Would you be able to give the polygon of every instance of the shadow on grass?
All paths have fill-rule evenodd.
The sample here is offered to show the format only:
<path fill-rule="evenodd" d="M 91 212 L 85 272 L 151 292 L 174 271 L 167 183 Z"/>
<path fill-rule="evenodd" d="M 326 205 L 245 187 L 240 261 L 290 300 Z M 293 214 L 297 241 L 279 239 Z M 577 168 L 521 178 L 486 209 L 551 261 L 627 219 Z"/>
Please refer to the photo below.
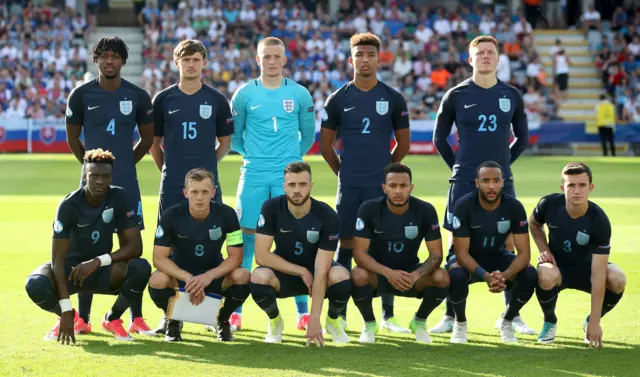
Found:
<path fill-rule="evenodd" d="M 304 335 L 285 333 L 283 344 L 264 344 L 265 331 L 244 330 L 236 335 L 236 341 L 232 343 L 218 343 L 214 333 L 184 331 L 182 343 L 164 343 L 161 336 L 154 338 L 137 336 L 135 342 L 123 343 L 104 340 L 111 337 L 102 333 L 79 338 L 78 346 L 92 354 L 115 356 L 130 356 L 134 355 L 153 356 L 179 362 L 192 362 L 240 368 L 281 370 L 291 373 L 308 373 L 320 376 L 413 376 L 417 375 L 504 376 L 522 375 L 539 376 L 581 376 L 588 375 L 617 376 L 636 375 L 640 366 L 637 356 L 640 352 L 639 346 L 612 342 L 606 342 L 607 349 L 591 350 L 579 339 L 562 337 L 553 345 L 537 345 L 534 337 L 521 337 L 519 345 L 502 345 L 495 333 L 476 333 L 482 337 L 495 338 L 495 342 L 473 339 L 466 345 L 450 345 L 448 335 L 432 337 L 434 343 L 430 345 L 417 344 L 411 335 L 391 335 L 379 334 L 375 345 L 364 345 L 357 343 L 357 336 L 350 335 L 352 343 L 345 345 L 336 345 L 328 341 L 323 349 L 305 347 Z"/>

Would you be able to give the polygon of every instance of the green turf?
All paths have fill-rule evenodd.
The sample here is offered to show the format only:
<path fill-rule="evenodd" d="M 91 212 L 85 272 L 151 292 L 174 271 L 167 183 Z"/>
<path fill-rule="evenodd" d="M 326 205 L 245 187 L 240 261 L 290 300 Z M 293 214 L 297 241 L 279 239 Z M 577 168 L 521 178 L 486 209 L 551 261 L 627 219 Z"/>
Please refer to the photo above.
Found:
<path fill-rule="evenodd" d="M 562 292 L 558 305 L 559 328 L 556 345 L 538 346 L 533 336 L 519 336 L 521 343 L 516 346 L 503 346 L 493 325 L 504 307 L 502 295 L 491 295 L 481 284 L 472 286 L 467 308 L 470 340 L 469 345 L 449 345 L 449 335 L 432 335 L 434 345 L 417 345 L 411 335 L 380 334 L 375 345 L 362 346 L 356 343 L 362 320 L 351 302 L 349 308 L 349 334 L 353 342 L 345 346 L 328 345 L 324 350 L 304 348 L 304 334 L 295 329 L 295 309 L 293 299 L 280 301 L 280 307 L 286 322 L 284 344 L 268 345 L 262 343 L 268 319 L 250 299 L 245 307 L 244 329 L 233 344 L 219 344 L 201 326 L 186 325 L 183 344 L 165 344 L 160 338 L 152 339 L 137 336 L 134 344 L 118 343 L 100 329 L 99 320 L 113 303 L 113 298 L 99 296 L 94 299 L 94 333 L 79 337 L 76 347 L 64 347 L 41 339 L 55 322 L 55 318 L 34 305 L 24 292 L 24 280 L 36 266 L 50 259 L 51 227 L 57 204 L 64 194 L 75 189 L 79 181 L 79 164 L 68 155 L 0 155 L 0 232 L 2 260 L 0 264 L 0 340 L 0 375 L 54 375 L 77 376 L 141 375 L 294 376 L 494 376 L 638 376 L 640 367 L 640 324 L 638 320 L 640 264 L 640 159 L 622 158 L 584 158 L 594 170 L 596 188 L 591 198 L 606 210 L 613 225 L 612 260 L 625 270 L 629 284 L 622 301 L 603 321 L 605 348 L 599 351 L 589 350 L 582 343 L 581 326 L 590 306 L 589 296 L 575 292 Z M 514 167 L 517 193 L 530 213 L 539 197 L 559 189 L 559 171 L 569 159 L 564 157 L 527 158 L 520 159 Z M 406 161 L 414 170 L 415 195 L 432 202 L 442 216 L 449 172 L 438 157 L 410 157 Z M 159 173 L 148 156 L 138 167 L 147 229 L 143 234 L 146 258 L 151 256 L 159 183 Z M 308 158 L 314 169 L 314 196 L 335 204 L 336 179 L 320 158 Z M 220 165 L 220 176 L 225 202 L 234 205 L 240 160 L 232 155 Z M 396 317 L 407 326 L 419 301 L 399 298 L 396 302 Z M 538 330 L 542 326 L 542 316 L 535 296 L 522 312 L 526 322 Z M 156 325 L 162 315 L 145 293 L 144 312 L 150 326 Z M 429 325 L 435 325 L 443 313 L 443 305 L 429 318 Z M 379 300 L 375 300 L 375 314 L 380 317 Z"/>

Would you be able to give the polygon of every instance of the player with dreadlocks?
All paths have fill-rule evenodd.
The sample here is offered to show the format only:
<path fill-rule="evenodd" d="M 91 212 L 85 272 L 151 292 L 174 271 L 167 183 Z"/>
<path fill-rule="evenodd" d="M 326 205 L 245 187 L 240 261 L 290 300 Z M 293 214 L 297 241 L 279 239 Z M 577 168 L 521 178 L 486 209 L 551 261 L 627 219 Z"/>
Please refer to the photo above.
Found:
<path fill-rule="evenodd" d="M 151 99 L 146 91 L 121 77 L 121 68 L 125 65 L 128 58 L 128 49 L 123 40 L 118 37 L 103 37 L 94 44 L 91 53 L 99 72 L 99 77 L 76 88 L 69 95 L 66 113 L 66 122 L 67 140 L 69 147 L 81 164 L 86 150 L 99 148 L 112 151 L 116 159 L 114 165 L 113 185 L 122 187 L 132 199 L 132 210 L 140 221 L 139 226 L 140 230 L 144 229 L 141 199 L 136 170 L 136 163 L 142 159 L 152 146 L 154 134 Z M 75 330 L 76 334 L 92 332 L 89 317 L 93 295 L 82 292 L 78 295 L 80 320 L 76 324 Z M 141 302 L 131 306 L 131 323 L 128 330 L 151 336 L 155 335 L 143 320 Z M 140 138 L 132 150 L 133 135 L 137 124 Z M 80 138 L 84 128 L 84 145 Z M 81 187 L 86 184 L 84 177 L 81 182 Z M 82 165 L 83 177 L 86 166 Z M 116 227 L 115 232 L 122 231 Z"/>
<path fill-rule="evenodd" d="M 60 202 L 53 228 L 52 261 L 38 267 L 27 279 L 26 290 L 32 301 L 42 309 L 57 314 L 60 319 L 44 340 L 57 340 L 67 344 L 71 341 L 75 342 L 74 328 L 80 319 L 77 312 L 73 309 L 69 296 L 80 291 L 100 294 L 117 295 L 117 299 L 108 313 L 103 317 L 102 324 L 104 330 L 113 334 L 117 340 L 134 340 L 123 327 L 120 317 L 130 306 L 140 302 L 151 273 L 151 266 L 142 256 L 142 243 L 139 225 L 141 219 L 132 208 L 131 200 L 123 188 L 111 185 L 115 159 L 111 152 L 98 149 L 87 151 L 83 159 L 85 168 L 83 173 L 86 184 L 68 195 Z M 113 252 L 113 232 L 118 229 L 119 250 Z"/>

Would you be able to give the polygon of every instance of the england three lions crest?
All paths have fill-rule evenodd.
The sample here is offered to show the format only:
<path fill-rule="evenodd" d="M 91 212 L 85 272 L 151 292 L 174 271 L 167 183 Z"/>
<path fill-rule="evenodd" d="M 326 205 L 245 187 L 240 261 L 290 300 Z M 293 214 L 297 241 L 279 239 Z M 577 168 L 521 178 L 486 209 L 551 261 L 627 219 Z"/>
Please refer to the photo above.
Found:
<path fill-rule="evenodd" d="M 295 103 L 294 100 L 283 100 L 283 107 L 284 111 L 288 113 L 292 113 L 293 112 L 295 107 Z"/>
<path fill-rule="evenodd" d="M 210 105 L 200 105 L 199 112 L 200 116 L 204 119 L 208 119 L 211 117 L 212 113 L 212 106 Z"/>
<path fill-rule="evenodd" d="M 509 112 L 511 108 L 511 104 L 510 99 L 506 98 L 500 98 L 499 101 L 499 107 L 503 112 L 507 113 Z"/>
<path fill-rule="evenodd" d="M 388 111 L 389 107 L 389 102 L 387 101 L 376 101 L 376 112 L 380 115 L 386 115 Z"/>
<path fill-rule="evenodd" d="M 132 101 L 120 101 L 120 110 L 123 115 L 128 115 L 132 112 L 133 108 Z"/>

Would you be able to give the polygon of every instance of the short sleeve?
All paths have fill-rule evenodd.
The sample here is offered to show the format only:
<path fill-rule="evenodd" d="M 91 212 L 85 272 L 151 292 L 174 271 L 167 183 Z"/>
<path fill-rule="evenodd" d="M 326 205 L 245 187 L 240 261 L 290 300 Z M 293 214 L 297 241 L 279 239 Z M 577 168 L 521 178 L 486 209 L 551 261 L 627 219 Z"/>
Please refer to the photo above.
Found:
<path fill-rule="evenodd" d="M 528 224 L 527 215 L 524 207 L 521 202 L 517 200 L 513 200 L 510 204 L 509 209 L 511 221 L 511 225 L 510 228 L 513 234 L 524 234 L 528 233 Z"/>
<path fill-rule="evenodd" d="M 82 89 L 79 87 L 72 90 L 69 95 L 67 102 L 66 115 L 66 124 L 71 125 L 82 126 L 83 122 L 83 108 Z"/>
<path fill-rule="evenodd" d="M 393 126 L 393 130 L 409 128 L 410 127 L 408 107 L 405 98 L 401 94 L 396 92 L 394 98 Z"/>
<path fill-rule="evenodd" d="M 57 210 L 56 219 L 53 225 L 53 239 L 69 239 L 70 237 L 71 228 L 74 226 L 75 214 L 75 206 L 64 198 L 60 203 Z"/>
<path fill-rule="evenodd" d="M 340 219 L 333 209 L 328 208 L 322 220 L 323 224 L 323 228 L 318 246 L 319 249 L 330 251 L 336 251 L 338 243 L 339 235 L 340 223 Z"/>
<path fill-rule="evenodd" d="M 150 96 L 144 89 L 140 89 L 140 93 L 136 117 L 137 124 L 140 126 L 150 124 L 154 121 L 153 113 L 153 109 Z"/>
<path fill-rule="evenodd" d="M 436 240 L 441 239 L 441 235 L 437 212 L 433 206 L 428 203 L 424 203 L 421 209 L 422 225 L 424 234 L 423 236 L 424 240 L 428 242 Z"/>
<path fill-rule="evenodd" d="M 335 92 L 326 99 L 323 112 L 321 127 L 333 130 L 337 130 L 339 126 L 340 115 L 339 110 L 339 106 L 337 92 Z"/>
<path fill-rule="evenodd" d="M 276 210 L 278 205 L 278 201 L 272 200 L 268 200 L 263 204 L 261 212 L 257 224 L 256 233 L 261 234 L 272 236 L 275 236 L 276 232 L 276 227 L 275 220 Z"/>
<path fill-rule="evenodd" d="M 373 221 L 375 210 L 375 202 L 368 201 L 364 203 L 360 206 L 358 210 L 354 236 L 363 238 L 370 239 L 373 227 Z"/>
<path fill-rule="evenodd" d="M 232 246 L 239 247 L 243 246 L 242 232 L 240 226 L 236 213 L 230 206 L 224 205 L 223 210 L 224 231 L 226 235 L 226 241 L 227 245 Z"/>
<path fill-rule="evenodd" d="M 591 243 L 592 254 L 597 254 L 606 255 L 610 254 L 610 250 L 611 229 L 611 225 L 609 219 L 603 211 L 598 213 L 596 219 L 593 223 L 592 229 L 593 231 L 593 236 Z"/>
<path fill-rule="evenodd" d="M 154 128 L 154 136 L 159 137 L 164 137 L 164 113 L 163 106 L 164 92 L 160 92 L 153 98 L 152 105 L 153 111 L 152 109 Z"/>
<path fill-rule="evenodd" d="M 124 189 L 118 189 L 115 199 L 117 205 L 114 206 L 116 223 L 116 227 L 120 232 L 140 225 L 141 220 L 137 213 L 136 205 Z"/>
<path fill-rule="evenodd" d="M 171 247 L 173 240 L 174 228 L 174 224 L 177 210 L 178 206 L 174 208 L 171 208 L 165 211 L 161 217 L 159 224 L 156 230 L 154 244 L 155 246 Z"/>
<path fill-rule="evenodd" d="M 534 209 L 533 214 L 535 221 L 539 224 L 545 224 L 546 220 L 546 216 L 550 205 L 551 199 L 548 195 L 544 197 L 542 197 Z"/>
<path fill-rule="evenodd" d="M 458 200 L 454 208 L 452 223 L 454 237 L 459 237 L 463 238 L 470 237 L 470 223 L 471 219 L 469 205 L 470 207 L 470 202 L 467 200 L 464 201 Z"/>
<path fill-rule="evenodd" d="M 222 137 L 232 135 L 234 131 L 234 125 L 230 105 L 222 94 L 216 92 L 216 96 L 218 97 L 217 102 L 216 127 L 216 137 Z"/>

